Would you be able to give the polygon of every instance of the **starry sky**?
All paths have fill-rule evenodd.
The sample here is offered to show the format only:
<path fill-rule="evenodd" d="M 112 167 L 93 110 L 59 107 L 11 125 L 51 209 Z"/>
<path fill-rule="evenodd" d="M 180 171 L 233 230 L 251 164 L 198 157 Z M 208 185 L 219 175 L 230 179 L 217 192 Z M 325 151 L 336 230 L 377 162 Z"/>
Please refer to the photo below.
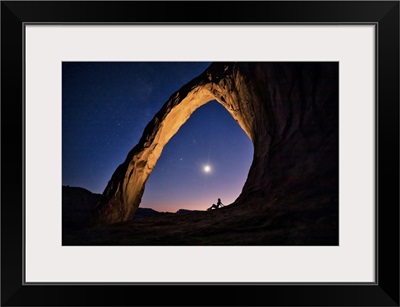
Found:
<path fill-rule="evenodd" d="M 87 189 L 94 193 L 102 193 L 116 168 L 124 161 L 128 153 L 138 142 L 145 127 L 171 95 L 183 85 L 202 73 L 211 63 L 207 62 L 63 62 L 62 67 L 62 184 Z M 205 210 L 220 198 L 224 204 L 230 204 L 239 196 L 248 173 L 253 155 L 253 146 L 249 138 L 226 110 L 217 101 L 212 101 L 196 110 L 165 147 L 164 150 L 147 182 L 140 207 L 150 208 L 163 212 L 175 212 L 180 209 Z"/>

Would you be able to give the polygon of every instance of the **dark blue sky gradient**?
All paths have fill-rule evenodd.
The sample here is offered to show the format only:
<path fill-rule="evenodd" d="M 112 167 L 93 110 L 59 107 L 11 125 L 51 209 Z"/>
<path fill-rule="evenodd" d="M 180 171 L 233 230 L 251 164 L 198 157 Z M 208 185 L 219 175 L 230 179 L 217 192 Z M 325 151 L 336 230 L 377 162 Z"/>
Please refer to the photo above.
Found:
<path fill-rule="evenodd" d="M 66 185 L 83 187 L 95 193 L 102 193 L 117 166 L 124 161 L 128 153 L 138 142 L 146 125 L 175 91 L 201 73 L 211 64 L 204 62 L 64 62 L 62 68 L 62 183 Z M 245 133 L 227 111 L 215 100 L 197 109 L 165 147 L 163 152 L 147 182 L 141 205 L 155 210 L 175 212 L 179 208 L 204 210 L 219 198 L 226 204 L 233 202 L 240 193 L 247 176 L 253 156 L 253 145 Z M 211 170 L 208 174 L 203 170 L 206 164 L 210 164 Z"/>

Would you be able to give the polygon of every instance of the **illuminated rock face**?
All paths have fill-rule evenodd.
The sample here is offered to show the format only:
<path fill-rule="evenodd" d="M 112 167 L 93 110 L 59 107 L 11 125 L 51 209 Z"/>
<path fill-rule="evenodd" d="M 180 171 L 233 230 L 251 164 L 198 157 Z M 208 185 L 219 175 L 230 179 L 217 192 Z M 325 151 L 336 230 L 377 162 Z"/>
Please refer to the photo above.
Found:
<path fill-rule="evenodd" d="M 204 72 L 173 94 L 147 126 L 139 142 L 129 153 L 125 161 L 116 169 L 95 209 L 92 225 L 103 225 L 130 220 L 140 204 L 146 181 L 153 170 L 166 144 L 197 108 L 212 100 L 216 100 L 221 103 L 239 124 L 254 144 L 254 155 L 247 179 L 241 193 L 234 203 L 242 206 L 253 203 L 261 205 L 279 197 L 301 190 L 312 189 L 328 190 L 337 194 L 338 186 L 338 63 L 243 63 L 219 62 L 213 64 Z"/>

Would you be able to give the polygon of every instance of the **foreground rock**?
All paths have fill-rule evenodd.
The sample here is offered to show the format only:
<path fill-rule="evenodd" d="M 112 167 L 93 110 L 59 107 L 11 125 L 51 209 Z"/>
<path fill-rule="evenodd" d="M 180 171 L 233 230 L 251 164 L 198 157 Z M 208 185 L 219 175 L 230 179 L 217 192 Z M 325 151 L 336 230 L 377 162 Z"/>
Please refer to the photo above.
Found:
<path fill-rule="evenodd" d="M 131 220 L 140 204 L 146 182 L 166 144 L 197 108 L 212 100 L 220 102 L 234 118 L 253 142 L 254 146 L 254 158 L 241 194 L 233 205 L 241 205 L 242 216 L 253 210 L 260 210 L 259 214 L 263 214 L 264 210 L 275 212 L 294 212 L 293 208 L 307 210 L 308 202 L 301 198 L 307 195 L 314 195 L 313 208 L 322 211 L 338 210 L 337 198 L 338 192 L 338 63 L 222 63 L 218 62 L 211 65 L 206 71 L 173 94 L 147 126 L 139 142 L 129 153 L 126 159 L 115 171 L 95 208 L 92 225 L 102 226 Z M 281 205 L 285 210 L 274 208 Z M 279 198 L 279 203 L 274 203 Z"/>
<path fill-rule="evenodd" d="M 177 213 L 166 213 L 144 217 L 139 214 L 142 208 L 138 209 L 133 220 L 99 227 L 89 227 L 78 229 L 63 229 L 63 239 L 62 244 L 72 246 L 103 245 L 178 246 L 213 246 L 232 245 L 237 246 L 296 245 L 338 245 L 338 220 L 337 199 L 328 197 L 315 191 L 311 193 L 300 192 L 272 200 L 267 204 L 255 201 L 246 205 L 231 205 L 220 209 L 209 211 L 192 211 L 185 214 Z"/>

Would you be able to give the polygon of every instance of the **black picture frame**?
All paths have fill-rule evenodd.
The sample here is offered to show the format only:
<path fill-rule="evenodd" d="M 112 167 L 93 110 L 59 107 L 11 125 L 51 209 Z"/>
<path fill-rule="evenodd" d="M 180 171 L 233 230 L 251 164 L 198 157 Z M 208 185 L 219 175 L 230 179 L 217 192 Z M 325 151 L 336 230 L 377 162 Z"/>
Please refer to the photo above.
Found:
<path fill-rule="evenodd" d="M 393 1 L 173 1 L 25 1 L 1 1 L 1 191 L 1 302 L 2 306 L 192 306 L 399 306 L 399 1 Z M 24 74 L 24 25 L 29 22 L 42 23 L 174 23 L 178 24 L 197 23 L 223 23 L 227 24 L 246 23 L 372 24 L 376 25 L 376 100 L 376 210 L 377 241 L 376 260 L 377 278 L 376 283 L 362 284 L 343 283 L 333 284 L 287 284 L 283 283 L 267 284 L 114 284 L 71 284 L 67 285 L 51 284 L 29 285 L 24 283 L 23 271 L 24 267 L 23 213 L 24 197 Z M 191 12 L 186 16 L 181 13 Z"/>

